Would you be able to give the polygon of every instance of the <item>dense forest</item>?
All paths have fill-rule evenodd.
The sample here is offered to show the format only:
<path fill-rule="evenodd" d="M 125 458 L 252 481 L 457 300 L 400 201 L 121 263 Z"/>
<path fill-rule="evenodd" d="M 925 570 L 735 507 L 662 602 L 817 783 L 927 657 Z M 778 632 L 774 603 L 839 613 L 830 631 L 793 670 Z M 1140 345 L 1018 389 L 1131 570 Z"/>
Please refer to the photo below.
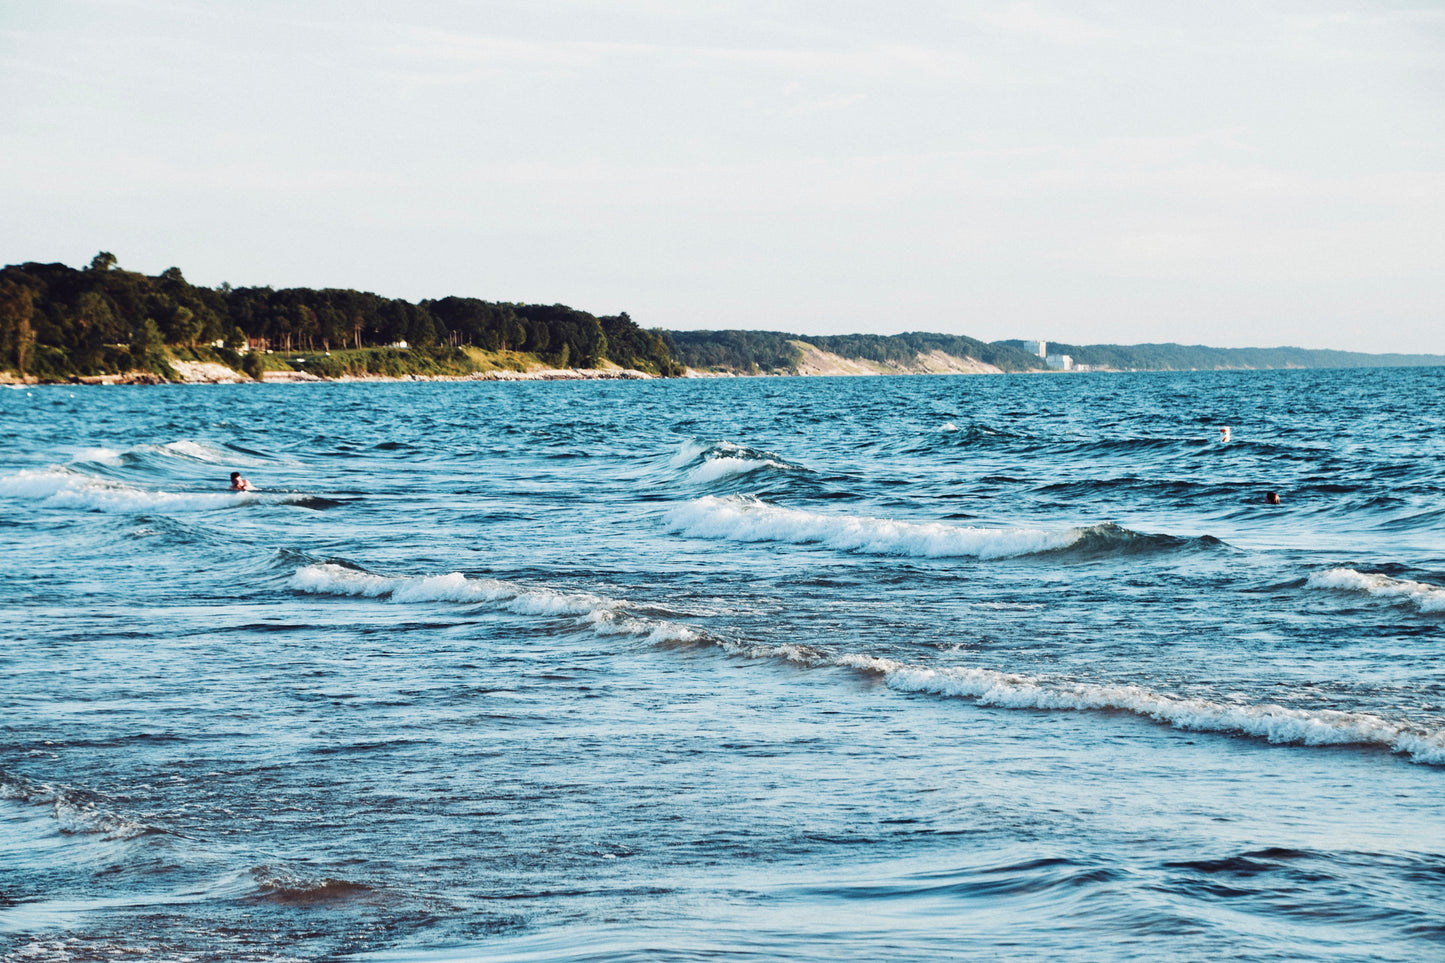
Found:
<path fill-rule="evenodd" d="M 454 297 L 416 303 L 348 289 L 194 286 L 174 266 L 154 277 L 118 268 L 115 256 L 103 251 L 83 270 L 60 264 L 27 263 L 0 268 L 0 367 L 48 380 L 130 370 L 148 370 L 169 378 L 166 346 L 218 345 L 238 364 L 241 349 L 322 352 L 405 344 L 422 359 L 443 360 L 468 345 L 491 351 L 524 352 L 558 367 L 594 368 L 607 361 L 658 375 L 679 375 L 661 332 L 642 330 L 626 313 L 600 317 L 562 305 L 513 304 Z"/>

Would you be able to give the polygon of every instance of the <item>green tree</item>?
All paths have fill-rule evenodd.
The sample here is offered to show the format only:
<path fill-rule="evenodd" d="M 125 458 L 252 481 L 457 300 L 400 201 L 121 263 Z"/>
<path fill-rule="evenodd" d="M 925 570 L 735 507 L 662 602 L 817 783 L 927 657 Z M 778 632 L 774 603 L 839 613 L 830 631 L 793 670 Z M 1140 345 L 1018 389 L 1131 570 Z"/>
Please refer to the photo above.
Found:
<path fill-rule="evenodd" d="M 168 378 L 172 375 L 165 352 L 163 337 L 159 327 L 153 319 L 147 317 L 138 327 L 132 338 L 129 348 L 133 364 L 142 370 L 150 371 Z"/>
<path fill-rule="evenodd" d="M 241 367 L 243 372 L 256 381 L 260 381 L 264 380 L 264 365 L 261 358 L 256 352 L 252 351 L 245 355 L 242 361 Z"/>
<path fill-rule="evenodd" d="M 168 327 L 168 332 L 171 343 L 183 343 L 193 348 L 202 330 L 203 322 L 188 308 L 184 306 L 178 306 L 173 312 L 171 321 Z"/>
<path fill-rule="evenodd" d="M 27 287 L 8 280 L 0 282 L 0 362 L 8 361 L 14 364 L 15 371 L 23 378 L 26 373 L 26 362 L 35 342 L 35 333 L 31 321 L 34 309 L 34 293 Z"/>

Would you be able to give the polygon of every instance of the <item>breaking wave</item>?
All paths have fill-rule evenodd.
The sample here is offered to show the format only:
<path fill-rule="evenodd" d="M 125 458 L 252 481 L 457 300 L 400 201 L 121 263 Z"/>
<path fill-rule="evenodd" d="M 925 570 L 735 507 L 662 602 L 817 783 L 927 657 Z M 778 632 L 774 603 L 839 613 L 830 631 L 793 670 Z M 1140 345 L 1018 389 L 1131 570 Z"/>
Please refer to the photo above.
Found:
<path fill-rule="evenodd" d="M 695 537 L 754 542 L 817 544 L 840 550 L 881 555 L 928 558 L 965 557 L 997 559 L 1068 550 L 1090 555 L 1127 554 L 1223 544 L 1209 536 L 1196 539 L 1140 533 L 1109 524 L 1054 530 L 1030 528 L 997 528 L 951 525 L 938 522 L 908 522 L 875 517 L 824 514 L 772 505 L 752 496 L 736 495 L 723 497 L 707 496 L 673 508 L 665 518 L 670 531 Z"/>
<path fill-rule="evenodd" d="M 686 471 L 688 480 L 698 484 L 708 485 L 767 469 L 792 472 L 805 472 L 809 470 L 790 462 L 773 452 L 764 451 L 729 442 L 721 442 L 705 445 L 695 442 L 688 442 L 669 460 L 673 470 Z"/>
<path fill-rule="evenodd" d="M 881 676 L 892 689 L 974 699 L 981 704 L 1017 709 L 1096 711 L 1123 711 L 1188 731 L 1234 733 L 1265 739 L 1272 743 L 1311 746 L 1366 745 L 1409 756 L 1415 762 L 1445 766 L 1445 730 L 1430 731 L 1363 712 L 1294 709 L 1273 704 L 1233 704 L 1200 698 L 1185 698 L 1135 686 L 1116 686 L 1066 681 L 974 668 L 927 668 L 870 656 L 844 655 L 835 664 Z"/>
<path fill-rule="evenodd" d="M 650 642 L 695 641 L 703 637 L 696 630 L 668 621 L 636 615 L 625 602 L 586 593 L 562 592 L 543 587 L 526 587 L 500 580 L 469 578 L 459 572 L 428 576 L 384 576 L 334 562 L 309 564 L 297 569 L 289 583 L 293 589 L 310 594 L 380 598 L 399 603 L 451 602 L 465 604 L 487 604 L 520 615 L 542 617 L 577 617 L 600 635 L 627 635 L 640 637 Z"/>
<path fill-rule="evenodd" d="M 1374 597 L 1412 604 L 1422 613 L 1445 613 L 1445 587 L 1422 582 L 1398 579 L 1379 573 L 1363 573 L 1349 568 L 1337 568 L 1311 574 L 1305 584 L 1306 588 L 1320 590 L 1364 593 Z"/>

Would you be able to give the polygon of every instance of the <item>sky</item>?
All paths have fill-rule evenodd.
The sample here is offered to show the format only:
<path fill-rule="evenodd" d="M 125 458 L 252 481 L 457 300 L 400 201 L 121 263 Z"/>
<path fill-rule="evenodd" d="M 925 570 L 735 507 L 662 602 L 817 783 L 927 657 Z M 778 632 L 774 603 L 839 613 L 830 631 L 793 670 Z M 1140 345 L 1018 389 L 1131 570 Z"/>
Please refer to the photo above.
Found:
<path fill-rule="evenodd" d="M 176 265 L 192 283 L 353 288 L 414 300 L 454 295 L 628 313 L 644 327 L 761 329 L 813 334 L 920 331 L 1086 344 L 1148 342 L 1445 353 L 1445 4 L 1438 0 L 1016 2 L 1012 0 L 772 0 L 334 0 L 0 0 L 0 264 L 52 260 L 83 267 L 101 249 L 148 275 Z"/>

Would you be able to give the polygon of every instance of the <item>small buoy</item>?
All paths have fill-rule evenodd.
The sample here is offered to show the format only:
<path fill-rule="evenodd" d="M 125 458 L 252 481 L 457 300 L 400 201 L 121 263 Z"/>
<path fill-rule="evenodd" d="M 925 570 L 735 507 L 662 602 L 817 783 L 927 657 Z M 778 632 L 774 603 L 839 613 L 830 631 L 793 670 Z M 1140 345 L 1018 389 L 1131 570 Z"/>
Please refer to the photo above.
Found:
<path fill-rule="evenodd" d="M 1220 427 L 1221 438 L 1220 439 L 1221 443 L 1229 443 L 1231 440 L 1231 431 L 1230 427 Z"/>

